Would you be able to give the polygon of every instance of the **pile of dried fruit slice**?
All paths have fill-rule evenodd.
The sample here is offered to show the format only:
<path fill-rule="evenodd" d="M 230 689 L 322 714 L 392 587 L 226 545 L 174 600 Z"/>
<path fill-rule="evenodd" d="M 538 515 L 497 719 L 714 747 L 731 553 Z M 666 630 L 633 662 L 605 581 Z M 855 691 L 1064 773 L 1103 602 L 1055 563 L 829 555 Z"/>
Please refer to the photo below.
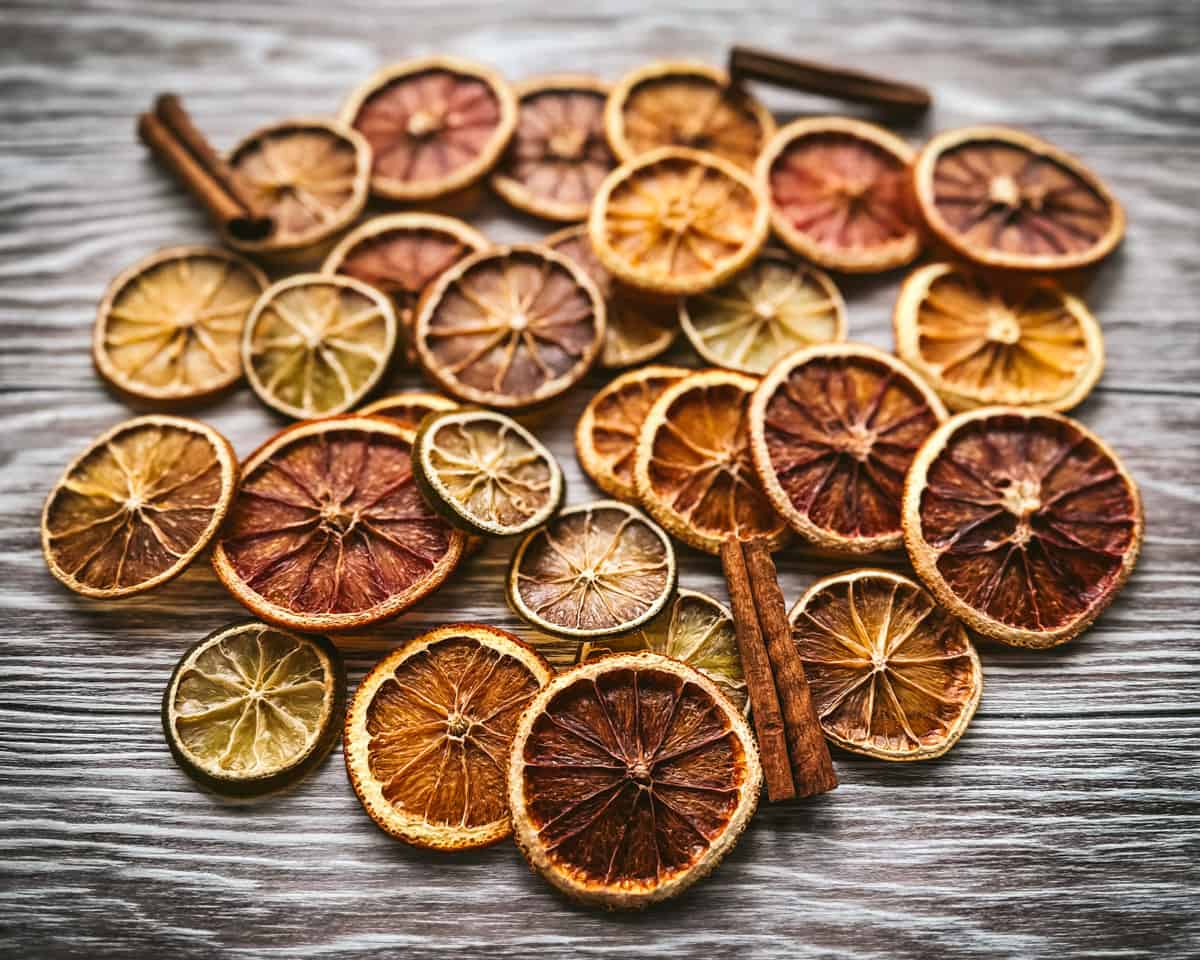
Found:
<path fill-rule="evenodd" d="M 220 629 L 191 648 L 177 664 L 163 697 L 162 720 L 166 740 L 177 762 L 188 775 L 219 792 L 243 796 L 259 795 L 290 785 L 312 770 L 326 757 L 340 734 L 344 710 L 345 671 L 336 648 L 324 637 L 299 636 L 253 621 Z"/>
<path fill-rule="evenodd" d="M 533 868 L 558 889 L 579 900 L 611 908 L 639 908 L 681 893 L 714 869 L 737 840 L 756 807 L 763 776 L 753 737 L 743 717 L 708 678 L 682 663 L 648 652 L 606 657 L 559 675 L 539 692 L 521 718 L 513 740 L 508 779 L 508 794 L 517 845 Z"/>
<path fill-rule="evenodd" d="M 1140 549 L 1144 523 L 1139 489 L 1114 453 L 1077 421 L 1046 411 L 993 407 L 956 415 L 929 436 L 914 459 L 905 486 L 903 509 L 904 538 L 913 567 L 943 607 L 982 635 L 1016 646 L 1050 647 L 1077 636 L 1107 607 L 1131 573 Z"/>
<path fill-rule="evenodd" d="M 512 833 L 505 784 L 510 746 L 521 713 L 554 672 L 539 655 L 508 632 L 477 624 L 456 624 L 429 631 L 381 660 L 360 684 L 347 713 L 344 742 L 348 778 L 367 813 L 387 833 L 414 846 L 444 850 L 459 850 L 487 846 Z"/>
<path fill-rule="evenodd" d="M 426 391 L 412 390 L 391 394 L 362 407 L 358 412 L 362 416 L 381 416 L 389 418 L 405 428 L 416 431 L 426 416 L 432 413 L 458 409 L 460 404 L 440 394 Z"/>
<path fill-rule="evenodd" d="M 883 760 L 921 760 L 941 756 L 960 739 L 976 710 L 983 690 L 981 663 L 962 623 L 937 606 L 925 590 L 905 576 L 885 570 L 859 569 L 822 579 L 809 588 L 789 614 L 815 707 L 827 738 L 846 749 Z"/>

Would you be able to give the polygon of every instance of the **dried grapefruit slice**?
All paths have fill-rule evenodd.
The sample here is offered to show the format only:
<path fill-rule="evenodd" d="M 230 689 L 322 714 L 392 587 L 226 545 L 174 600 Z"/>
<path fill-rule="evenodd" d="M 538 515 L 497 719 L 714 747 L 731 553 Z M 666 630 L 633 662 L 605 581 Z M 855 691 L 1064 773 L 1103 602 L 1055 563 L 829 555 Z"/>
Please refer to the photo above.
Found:
<path fill-rule="evenodd" d="M 796 350 L 821 343 L 845 340 L 845 304 L 836 286 L 826 274 L 783 253 L 768 251 L 760 255 L 750 266 L 717 289 L 679 300 L 679 324 L 698 354 L 710 364 L 753 374 L 762 374 L 781 357 Z"/>
<path fill-rule="evenodd" d="M 903 522 L 905 543 L 914 568 L 941 605 L 978 633 L 1014 646 L 1051 647 L 1076 637 L 1109 605 L 1132 571 L 1140 549 L 1144 525 L 1141 499 L 1135 483 L 1111 449 L 1076 421 L 1048 411 L 993 407 L 956 415 L 929 436 L 913 460 L 904 491 Z"/>
<path fill-rule="evenodd" d="M 598 259 L 617 280 L 656 296 L 673 296 L 697 293 L 717 285 L 747 265 L 766 241 L 770 215 L 764 191 L 741 168 L 712 154 L 681 148 L 662 148 L 639 156 L 611 172 L 596 195 L 589 221 L 589 236 Z"/>
<path fill-rule="evenodd" d="M 979 658 L 962 623 L 940 608 L 922 587 L 905 576 L 884 570 L 858 569 L 819 580 L 802 596 L 790 613 L 794 636 L 823 731 L 828 738 L 845 749 L 879 759 L 901 761 L 931 759 L 942 755 L 959 740 L 975 713 L 982 694 L 983 680 Z"/>
<path fill-rule="evenodd" d="M 99 305 L 93 340 L 93 356 L 99 373 L 119 391 L 139 399 L 169 402 L 207 399 L 236 383 L 242 376 L 240 347 L 243 325 L 268 280 L 256 266 L 223 249 L 199 246 L 181 246 L 159 250 L 122 272 L 111 282 Z"/>
<path fill-rule="evenodd" d="M 464 60 L 441 56 L 404 61 L 379 71 L 353 93 L 342 111 L 342 120 L 363 134 L 373 150 L 371 192 L 397 201 L 431 199 L 461 190 L 482 178 L 497 161 L 513 133 L 517 117 L 516 99 L 506 82 L 491 69 Z"/>
<path fill-rule="evenodd" d="M 553 885 L 575 899 L 611 908 L 640 908 L 678 894 L 713 870 L 736 842 L 756 806 L 763 776 L 752 734 L 743 717 L 706 676 L 678 661 L 646 652 L 608 656 L 559 675 L 537 694 L 521 718 L 513 741 L 508 778 L 508 794 L 517 845 L 533 868 Z"/>
<path fill-rule="evenodd" d="M 544 403 L 562 394 L 584 376 L 599 352 L 605 330 L 605 305 L 594 283 L 573 260 L 545 248 L 528 244 L 494 248 L 468 257 L 443 273 L 427 292 L 418 313 L 415 345 L 423 369 L 444 391 L 464 401 L 505 409 L 521 409 Z"/>
<path fill-rule="evenodd" d="M 648 622 L 664 608 L 675 589 L 677 573 L 674 551 L 666 534 L 638 510 L 616 501 L 599 501 L 565 509 L 543 527 L 528 534 L 514 552 L 508 578 L 508 598 L 513 610 L 531 625 L 557 636 L 581 638 L 609 636 L 631 630 Z"/>
<path fill-rule="evenodd" d="M 948 414 L 937 395 L 897 359 L 863 344 L 833 344 L 800 351 L 779 362 L 762 381 L 751 400 L 749 418 L 754 464 L 769 499 L 792 527 L 821 550 L 834 553 L 868 554 L 901 548 L 900 508 L 905 474 L 918 446 Z"/>
<path fill-rule="evenodd" d="M 677 383 L 693 371 L 684 368 L 652 365 L 635 369 L 617 377 L 595 395 L 586 407 L 577 424 L 575 438 L 577 456 L 584 471 L 603 491 L 616 498 L 632 502 L 636 500 L 633 474 L 637 443 L 642 424 L 653 404 L 666 388 Z"/>
<path fill-rule="evenodd" d="M 775 130 L 775 122 L 768 110 L 740 87 L 731 84 L 728 76 L 722 71 L 700 63 L 685 61 L 665 61 L 648 64 L 627 74 L 610 95 L 605 115 L 606 132 L 614 151 L 622 162 L 659 147 L 677 146 L 710 152 L 751 171 L 760 151 Z"/>
<path fill-rule="evenodd" d="M 90 597 L 113 599 L 147 590 L 178 575 L 212 539 L 230 507 L 238 477 L 237 457 L 228 441 L 214 429 L 191 419 L 160 415 L 150 415 L 127 420 L 94 440 L 67 468 L 47 498 L 41 521 L 42 550 L 51 573 L 71 590 Z"/>
<path fill-rule="evenodd" d="M 191 648 L 177 664 L 163 697 L 162 714 L 164 733 L 175 760 L 190 777 L 220 792 L 243 796 L 260 795 L 291 784 L 310 772 L 326 757 L 340 734 L 344 710 L 345 671 L 336 648 L 324 637 L 296 635 L 253 621 L 219 629 Z"/>
<path fill-rule="evenodd" d="M 489 180 L 494 190 L 519 211 L 547 219 L 571 222 L 587 218 L 593 195 L 616 162 L 604 135 L 604 111 L 609 85 L 591 76 L 559 75 L 529 80 L 517 86 L 518 116 L 516 129 L 507 151 Z"/>
<path fill-rule="evenodd" d="M 639 436 L 634 468 L 634 486 L 641 503 L 670 533 L 691 546 L 715 554 L 729 535 L 744 539 L 766 537 L 774 549 L 785 541 L 789 529 L 765 495 L 751 458 L 748 412 L 750 396 L 759 382 L 754 378 L 731 371 L 698 371 L 666 389 L 647 414 Z"/>
<path fill-rule="evenodd" d="M 929 228 L 958 254 L 985 266 L 1035 271 L 1054 271 L 1088 266 L 1111 252 L 1124 234 L 1125 216 L 1122 207 L 1099 178 L 1076 158 L 1029 134 L 1005 127 L 977 126 L 945 132 L 931 139 L 919 154 L 914 170 L 917 203 Z"/>
<path fill-rule="evenodd" d="M 413 640 L 378 663 L 359 686 L 348 711 L 343 745 L 349 780 L 368 815 L 387 833 L 414 846 L 443 850 L 460 850 L 490 845 L 508 836 L 513 828 L 506 801 L 505 781 L 513 733 L 523 709 L 554 673 L 544 659 L 510 633 L 480 624 L 457 624 L 437 628 Z"/>
<path fill-rule="evenodd" d="M 413 433 L 384 418 L 344 416 L 296 424 L 275 435 L 243 464 L 243 479 L 221 538 L 214 547 L 213 564 L 219 578 L 239 601 L 268 622 L 307 632 L 344 631 L 362 627 L 396 615 L 439 586 L 460 561 L 465 536 L 436 515 L 423 500 L 413 478 L 410 457 Z"/>
<path fill-rule="evenodd" d="M 299 273 L 273 285 L 258 300 L 245 327 L 241 355 L 250 384 L 263 403 L 288 416 L 299 419 L 341 413 L 354 407 L 374 388 L 388 367 L 397 338 L 397 324 L 390 300 L 373 287 L 349 277 Z"/>
<path fill-rule="evenodd" d="M 893 317 L 898 355 L 928 381 L 952 411 L 988 405 L 1042 406 L 1064 411 L 1080 403 L 1097 383 L 1105 363 L 1101 329 L 1082 301 L 1048 278 L 1015 278 L 1004 282 L 983 277 L 952 263 L 938 263 L 919 268 L 904 281 Z"/>
<path fill-rule="evenodd" d="M 773 228 L 786 245 L 811 261 L 829 269 L 855 273 L 877 273 L 911 262 L 919 252 L 920 237 L 912 210 L 909 169 L 915 154 L 904 141 L 876 125 L 848 118 L 822 117 L 794 121 L 781 129 L 763 151 L 756 172 L 770 197 Z"/>
<path fill-rule="evenodd" d="M 431 413 L 459 409 L 458 403 L 438 393 L 414 390 L 401 392 L 384 397 L 362 407 L 358 412 L 362 416 L 381 416 L 386 417 L 411 430 L 416 431 L 425 417 Z"/>

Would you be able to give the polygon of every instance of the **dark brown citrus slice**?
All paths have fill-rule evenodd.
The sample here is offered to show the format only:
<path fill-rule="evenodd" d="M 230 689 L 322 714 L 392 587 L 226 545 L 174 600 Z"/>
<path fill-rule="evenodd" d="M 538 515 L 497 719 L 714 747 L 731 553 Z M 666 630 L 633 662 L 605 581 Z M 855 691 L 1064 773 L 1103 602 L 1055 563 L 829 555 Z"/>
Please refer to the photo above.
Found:
<path fill-rule="evenodd" d="M 1047 411 L 992 407 L 956 415 L 929 436 L 914 459 L 905 487 L 903 511 L 904 538 L 913 567 L 943 607 L 982 635 L 1016 646 L 1043 647 L 1056 646 L 1080 634 L 1109 605 L 1132 571 L 1141 546 L 1144 523 L 1139 489 L 1112 450 L 1078 422 Z"/>
<path fill-rule="evenodd" d="M 437 393 L 416 390 L 401 392 L 387 396 L 364 406 L 358 411 L 359 415 L 383 416 L 395 421 L 405 428 L 416 431 L 425 417 L 431 413 L 459 409 L 459 403 Z"/>
<path fill-rule="evenodd" d="M 910 167 L 915 153 L 904 141 L 876 125 L 848 118 L 822 117 L 795 121 L 782 128 L 763 151 L 756 172 L 769 195 L 773 228 L 786 245 L 811 261 L 829 269 L 857 273 L 881 272 L 913 261 L 920 249 L 920 239 L 910 197 Z"/>
<path fill-rule="evenodd" d="M 1034 271 L 1052 271 L 1084 267 L 1110 254 L 1125 232 L 1124 210 L 1100 179 L 1076 158 L 1027 133 L 1003 127 L 984 126 L 962 128 L 937 135 L 925 145 L 915 165 L 916 198 L 928 227 L 958 254 L 985 266 Z"/>
<path fill-rule="evenodd" d="M 257 450 L 243 465 L 243 480 L 221 538 L 214 547 L 213 564 L 220 579 L 236 598 L 261 618 L 285 627 L 310 632 L 349 631 L 396 615 L 439 586 L 456 566 L 463 552 L 464 535 L 436 515 L 421 497 L 412 474 L 410 458 L 413 433 L 384 418 L 347 416 L 299 423 L 282 431 Z"/>
<path fill-rule="evenodd" d="M 737 840 L 756 807 L 763 777 L 754 740 L 744 718 L 707 677 L 681 662 L 647 652 L 608 656 L 559 675 L 538 693 L 520 719 L 512 746 L 507 789 L 517 845 L 536 872 L 572 898 L 611 908 L 639 908 L 678 894 L 713 870 Z"/>
<path fill-rule="evenodd" d="M 823 731 L 830 740 L 848 750 L 879 759 L 901 761 L 931 759 L 942 755 L 959 740 L 974 715 L 983 690 L 981 663 L 962 623 L 937 606 L 926 590 L 905 576 L 884 570 L 860 569 L 821 579 L 802 596 L 790 613 L 793 633 Z"/>
<path fill-rule="evenodd" d="M 897 354 L 928 381 L 952 411 L 988 405 L 1040 406 L 1064 411 L 1080 403 L 1097 383 L 1105 363 L 1101 329 L 1083 302 L 1047 278 L 989 279 L 951 263 L 938 263 L 919 268 L 904 281 L 893 317 Z"/>
<path fill-rule="evenodd" d="M 512 831 L 505 786 L 512 737 L 521 713 L 554 672 L 539 655 L 508 632 L 479 624 L 459 624 L 440 627 L 414 639 L 379 662 L 359 686 L 348 712 L 343 745 L 349 779 L 367 814 L 387 833 L 414 846 L 443 850 L 460 850 L 486 846 L 507 837 Z"/>
<path fill-rule="evenodd" d="M 41 520 L 42 548 L 51 573 L 73 591 L 91 597 L 110 599 L 145 591 L 178 575 L 212 539 L 229 509 L 237 483 L 238 469 L 233 447 L 217 431 L 195 420 L 152 414 L 125 421 L 97 438 L 69 465 L 48 496 Z"/>
<path fill-rule="evenodd" d="M 768 497 L 787 522 L 820 550 L 834 553 L 869 554 L 901 548 L 900 508 L 906 471 L 919 445 L 948 414 L 937 395 L 897 359 L 863 344 L 836 344 L 802 350 L 780 362 L 766 376 L 754 394 L 749 413 L 754 463 Z"/>

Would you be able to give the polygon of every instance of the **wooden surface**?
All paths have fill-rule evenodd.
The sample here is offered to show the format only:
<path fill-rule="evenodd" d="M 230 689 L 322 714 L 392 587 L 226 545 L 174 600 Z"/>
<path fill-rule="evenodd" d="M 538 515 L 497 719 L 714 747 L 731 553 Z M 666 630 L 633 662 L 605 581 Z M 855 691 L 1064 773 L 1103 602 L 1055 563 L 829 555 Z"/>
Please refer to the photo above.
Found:
<path fill-rule="evenodd" d="M 77 4 L 4 1 L 0 97 L 0 609 L 5 627 L 0 675 L 0 956 L 339 957 L 357 955 L 486 956 L 1189 957 L 1199 950 L 1200 764 L 1200 503 L 1200 18 L 1191 0 L 986 5 L 962 0 L 906 0 L 892 4 L 780 3 L 774 12 L 724 0 L 669 11 L 645 0 L 581 3 L 358 0 L 293 5 L 253 0 Z M 651 57 L 688 55 L 718 62 L 732 39 L 897 75 L 932 87 L 937 106 L 911 138 L 970 121 L 1020 123 L 1082 155 L 1110 184 L 1129 210 L 1129 236 L 1086 294 L 1105 330 L 1109 363 L 1100 387 L 1077 414 L 1117 449 L 1144 490 L 1148 530 L 1141 563 L 1121 598 L 1083 638 L 1050 653 L 983 647 L 986 685 L 980 712 L 961 743 L 942 761 L 897 766 L 836 755 L 841 788 L 808 804 L 762 810 L 719 872 L 677 902 L 638 916 L 599 915 L 565 903 L 529 872 L 510 843 L 471 856 L 427 856 L 389 839 L 366 818 L 348 786 L 339 752 L 291 793 L 254 806 L 230 806 L 198 790 L 174 767 L 159 730 L 159 698 L 176 658 L 197 638 L 241 613 L 203 563 L 146 598 L 104 605 L 67 594 L 44 570 L 35 527 L 44 494 L 65 463 L 91 437 L 129 413 L 102 390 L 87 353 L 95 304 L 110 276 L 157 246 L 212 238 L 200 214 L 148 161 L 133 135 L 134 117 L 160 89 L 177 90 L 222 147 L 267 120 L 334 111 L 353 85 L 393 58 L 443 50 L 489 62 L 514 79 L 539 71 L 590 69 L 610 78 Z M 498 588 L 507 548 L 494 547 L 467 565 L 453 585 L 347 651 L 352 684 L 384 650 L 435 624 L 471 617 L 516 629 Z M 889 314 L 897 276 L 845 283 L 852 336 L 890 348 Z M 245 389 L 200 414 L 228 434 L 243 455 L 280 425 Z M 568 470 L 570 502 L 596 495 L 574 464 L 569 431 L 589 391 L 581 389 L 539 429 Z M 715 561 L 681 549 L 682 584 L 724 595 Z M 495 240 L 536 236 L 540 228 L 488 205 L 477 222 Z M 789 604 L 816 575 L 839 568 L 783 555 L 782 580 Z M 769 97 L 777 111 L 828 109 L 818 102 Z"/>

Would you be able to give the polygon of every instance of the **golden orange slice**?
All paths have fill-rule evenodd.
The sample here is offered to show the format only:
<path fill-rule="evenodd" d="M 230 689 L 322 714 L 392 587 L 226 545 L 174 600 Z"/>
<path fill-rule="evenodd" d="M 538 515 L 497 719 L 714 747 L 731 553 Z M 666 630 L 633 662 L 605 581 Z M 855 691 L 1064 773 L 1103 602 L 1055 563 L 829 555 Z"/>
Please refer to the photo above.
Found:
<path fill-rule="evenodd" d="M 440 394 L 426 391 L 412 390 L 389 395 L 364 406 L 358 411 L 359 415 L 381 416 L 386 417 L 415 432 L 429 413 L 459 409 L 458 403 Z"/>

